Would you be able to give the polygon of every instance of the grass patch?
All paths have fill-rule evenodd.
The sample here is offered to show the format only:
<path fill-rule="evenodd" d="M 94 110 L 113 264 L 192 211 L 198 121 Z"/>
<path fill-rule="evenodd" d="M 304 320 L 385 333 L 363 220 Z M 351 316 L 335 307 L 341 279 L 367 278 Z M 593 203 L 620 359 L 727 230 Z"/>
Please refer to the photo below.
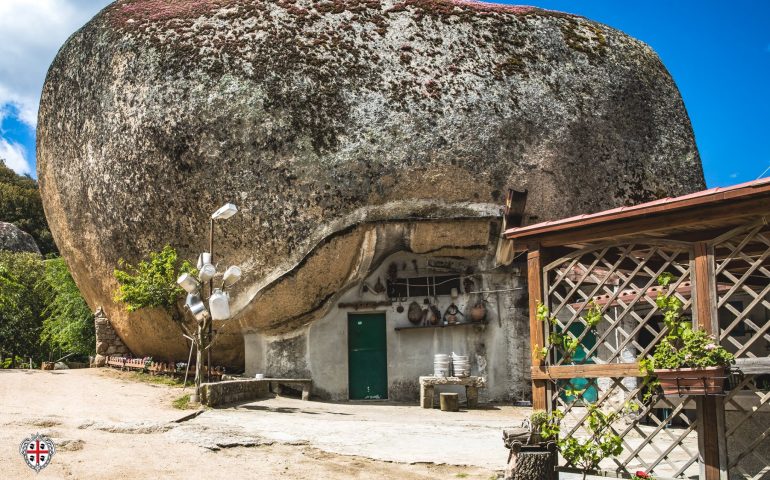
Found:
<path fill-rule="evenodd" d="M 152 375 L 141 372 L 133 372 L 129 375 L 131 379 L 136 381 L 158 385 L 175 386 L 183 386 L 183 378 L 172 377 L 161 375 Z M 190 384 L 189 379 L 187 384 Z"/>
<path fill-rule="evenodd" d="M 460 472 L 462 473 L 457 473 L 456 472 L 455 477 L 460 478 L 467 478 L 469 475 L 466 473 L 464 473 Z"/>
<path fill-rule="evenodd" d="M 172 402 L 172 406 L 177 409 L 184 410 L 193 408 L 190 403 L 190 394 L 186 394 L 176 399 Z"/>

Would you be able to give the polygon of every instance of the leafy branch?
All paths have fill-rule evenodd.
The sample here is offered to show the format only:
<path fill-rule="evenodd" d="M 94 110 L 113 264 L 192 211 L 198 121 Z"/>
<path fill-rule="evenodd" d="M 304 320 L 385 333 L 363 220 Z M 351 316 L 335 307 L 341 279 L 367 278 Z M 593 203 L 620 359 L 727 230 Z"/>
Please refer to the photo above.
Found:
<path fill-rule="evenodd" d="M 556 317 L 550 314 L 548 307 L 538 301 L 537 311 L 536 315 L 539 321 L 549 324 L 551 327 L 548 338 L 548 342 L 551 347 L 555 347 L 563 356 L 565 361 L 569 362 L 577 351 L 580 346 L 581 341 L 579 336 L 575 337 L 568 332 L 563 333 L 558 330 L 562 327 Z M 602 312 L 600 307 L 592 300 L 588 305 L 589 307 L 585 315 L 582 319 L 589 330 L 593 330 L 600 322 L 602 318 Z M 550 348 L 543 346 L 536 352 L 541 359 L 547 358 Z"/>
<path fill-rule="evenodd" d="M 655 369 L 702 368 L 720 366 L 726 366 L 732 363 L 734 356 L 723 347 L 711 336 L 702 329 L 693 329 L 691 319 L 683 314 L 683 303 L 669 288 L 674 279 L 672 273 L 666 272 L 657 277 L 658 284 L 664 289 L 656 297 L 656 304 L 663 314 L 663 319 L 667 332 L 666 336 L 655 348 L 652 358 L 644 358 L 639 361 L 641 373 L 646 375 L 647 392 L 644 397 L 644 401 L 648 401 L 659 389 L 660 383 L 654 376 Z"/>
<path fill-rule="evenodd" d="M 543 440 L 554 440 L 561 454 L 569 464 L 575 465 L 583 471 L 583 480 L 589 471 L 597 468 L 603 459 L 621 454 L 623 450 L 621 437 L 614 432 L 612 424 L 624 415 L 638 407 L 634 404 L 626 404 L 622 410 L 607 413 L 594 405 L 589 405 L 585 426 L 590 435 L 586 438 L 578 438 L 574 435 L 568 435 L 561 439 L 561 423 L 564 416 L 563 412 L 556 410 L 540 424 L 540 434 Z"/>

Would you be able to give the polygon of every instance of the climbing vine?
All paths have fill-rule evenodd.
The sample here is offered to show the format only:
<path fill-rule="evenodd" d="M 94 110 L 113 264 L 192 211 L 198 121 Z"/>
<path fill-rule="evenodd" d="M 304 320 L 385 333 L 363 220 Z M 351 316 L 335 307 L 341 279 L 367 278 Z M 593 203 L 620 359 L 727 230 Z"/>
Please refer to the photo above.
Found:
<path fill-rule="evenodd" d="M 565 361 L 569 362 L 577 351 L 580 346 L 580 339 L 571 335 L 567 332 L 561 332 L 557 330 L 561 327 L 556 317 L 550 314 L 548 307 L 538 301 L 537 313 L 537 317 L 539 321 L 549 324 L 551 328 L 548 339 L 549 345 L 555 348 L 562 354 Z M 592 330 L 598 325 L 602 318 L 602 312 L 600 307 L 592 300 L 588 305 L 588 309 L 583 320 L 588 329 Z M 542 359 L 547 358 L 550 348 L 545 346 L 537 350 L 536 354 Z"/>

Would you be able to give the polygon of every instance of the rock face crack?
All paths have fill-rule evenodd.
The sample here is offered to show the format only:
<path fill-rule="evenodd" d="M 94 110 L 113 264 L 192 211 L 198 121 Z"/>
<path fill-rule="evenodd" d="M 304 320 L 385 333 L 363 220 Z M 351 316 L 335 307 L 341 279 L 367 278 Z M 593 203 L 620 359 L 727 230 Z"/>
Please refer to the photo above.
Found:
<path fill-rule="evenodd" d="M 91 308 L 101 307 L 132 354 L 186 360 L 187 346 L 166 311 L 131 313 L 113 302 L 113 271 L 121 258 L 132 263 L 170 243 L 186 258 L 194 259 L 203 247 L 210 213 L 227 201 L 238 204 L 239 215 L 216 224 L 216 255 L 223 263 L 243 265 L 245 274 L 232 296 L 238 318 L 222 330 L 214 361 L 238 367 L 243 363 L 243 331 L 288 332 L 316 319 L 344 288 L 361 279 L 383 252 L 403 249 L 473 257 L 489 242 L 490 218 L 498 215 L 501 193 L 510 188 L 529 191 L 525 216 L 547 220 L 691 192 L 705 186 L 690 123 L 677 87 L 651 48 L 614 29 L 580 17 L 526 7 L 508 7 L 447 0 L 368 1 L 116 0 L 67 41 L 51 66 L 42 92 L 38 129 L 38 178 L 51 233 Z M 423 245 L 414 244 L 409 234 L 421 224 L 439 230 L 463 220 L 474 239 L 457 252 L 437 234 Z"/>

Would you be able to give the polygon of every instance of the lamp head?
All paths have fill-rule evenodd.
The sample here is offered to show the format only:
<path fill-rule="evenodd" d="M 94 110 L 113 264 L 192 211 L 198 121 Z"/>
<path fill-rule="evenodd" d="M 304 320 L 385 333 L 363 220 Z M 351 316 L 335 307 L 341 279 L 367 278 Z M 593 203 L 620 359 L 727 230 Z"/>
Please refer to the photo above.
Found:
<path fill-rule="evenodd" d="M 198 277 L 201 282 L 206 282 L 214 278 L 216 274 L 216 268 L 211 263 L 206 263 L 200 268 Z"/>
<path fill-rule="evenodd" d="M 194 277 L 187 273 L 183 273 L 177 280 L 177 284 L 190 294 L 193 294 L 199 291 L 200 283 Z"/>
<path fill-rule="evenodd" d="M 202 301 L 199 295 L 190 293 L 188 294 L 186 299 L 185 306 L 190 312 L 199 324 L 204 324 L 210 315 L 205 305 Z"/>
<path fill-rule="evenodd" d="M 223 278 L 223 283 L 224 287 L 229 287 L 236 283 L 242 276 L 242 272 L 240 268 L 236 266 L 230 266 L 225 272 Z"/>
<path fill-rule="evenodd" d="M 210 264 L 211 262 L 211 253 L 207 252 L 202 252 L 199 256 L 197 260 L 197 264 L 196 267 L 198 270 L 202 269 L 205 264 Z"/>
<path fill-rule="evenodd" d="M 215 289 L 209 299 L 209 309 L 212 320 L 220 321 L 229 319 L 231 314 L 229 306 L 229 296 L 220 289 Z"/>
<path fill-rule="evenodd" d="M 231 203 L 227 203 L 221 207 L 215 212 L 212 214 L 211 218 L 215 220 L 220 219 L 227 219 L 233 216 L 238 211 L 237 206 Z"/>

